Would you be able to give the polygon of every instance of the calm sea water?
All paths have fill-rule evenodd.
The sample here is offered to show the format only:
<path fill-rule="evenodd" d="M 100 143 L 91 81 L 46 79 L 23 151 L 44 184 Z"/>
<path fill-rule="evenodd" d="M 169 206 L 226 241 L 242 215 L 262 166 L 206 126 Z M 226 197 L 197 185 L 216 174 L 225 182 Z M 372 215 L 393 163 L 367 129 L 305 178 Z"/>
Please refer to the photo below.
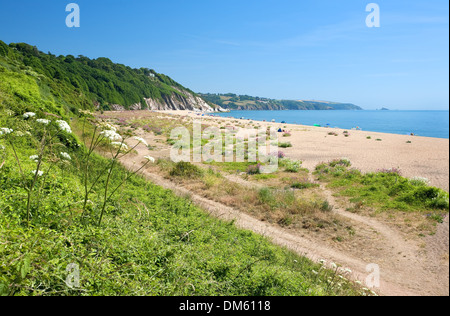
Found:
<path fill-rule="evenodd" d="M 358 127 L 366 131 L 389 133 L 407 135 L 413 133 L 418 136 L 441 138 L 449 139 L 449 111 L 370 111 L 366 110 L 364 111 L 233 111 L 229 113 L 223 113 L 217 114 L 218 116 L 250 119 L 260 121 L 264 120 L 269 121 L 274 120 L 279 123 L 284 121 L 289 124 L 297 124 L 313 126 L 316 124 L 323 126 L 336 127 L 344 129 L 350 129 Z"/>

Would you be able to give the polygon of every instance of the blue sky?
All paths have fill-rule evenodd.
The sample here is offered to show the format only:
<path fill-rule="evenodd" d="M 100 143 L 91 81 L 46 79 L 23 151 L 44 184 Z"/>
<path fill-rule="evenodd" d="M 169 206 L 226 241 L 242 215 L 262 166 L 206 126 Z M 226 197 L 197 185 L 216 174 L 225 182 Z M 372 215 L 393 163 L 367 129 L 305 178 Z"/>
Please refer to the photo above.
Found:
<path fill-rule="evenodd" d="M 414 0 L 344 0 L 226 0 L 169 0 L 165 1 L 143 0 L 102 0 L 40 1 L 24 0 L 8 1 L 2 0 L 0 4 L 0 39 L 7 43 L 24 42 L 37 46 L 42 51 L 57 54 L 85 55 L 91 58 L 104 57 L 134 67 L 147 67 L 168 75 L 185 86 L 197 92 L 225 93 L 229 92 L 281 99 L 312 99 L 354 103 L 368 109 L 387 107 L 393 109 L 449 109 L 449 5 L 447 0 L 418 1 Z M 81 27 L 69 29 L 64 25 L 67 14 L 64 7 L 71 2 L 77 3 L 81 10 Z M 381 11 L 381 28 L 368 28 L 365 23 L 368 13 L 364 10 L 369 2 L 377 2 Z"/>

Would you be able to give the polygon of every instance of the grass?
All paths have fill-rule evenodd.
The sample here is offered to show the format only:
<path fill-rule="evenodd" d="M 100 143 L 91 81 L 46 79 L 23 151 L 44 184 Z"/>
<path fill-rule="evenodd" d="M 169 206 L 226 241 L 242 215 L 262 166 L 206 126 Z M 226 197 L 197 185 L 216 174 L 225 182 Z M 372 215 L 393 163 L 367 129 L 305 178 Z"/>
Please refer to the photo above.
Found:
<path fill-rule="evenodd" d="M 401 176 L 401 172 L 397 169 L 382 170 L 378 172 L 363 174 L 358 170 L 350 168 L 350 162 L 345 160 L 317 165 L 315 173 L 319 179 L 328 183 L 330 188 L 333 188 L 338 191 L 340 195 L 351 198 L 351 202 L 367 206 L 374 207 L 379 210 L 393 210 L 407 212 L 417 212 L 425 214 L 431 213 L 440 215 L 449 211 L 449 194 L 441 189 L 428 186 L 426 182 L 413 179 L 408 179 Z"/>
<path fill-rule="evenodd" d="M 280 142 L 279 147 L 284 148 L 289 148 L 294 146 L 289 142 L 283 142 L 285 143 L 281 143 Z"/>

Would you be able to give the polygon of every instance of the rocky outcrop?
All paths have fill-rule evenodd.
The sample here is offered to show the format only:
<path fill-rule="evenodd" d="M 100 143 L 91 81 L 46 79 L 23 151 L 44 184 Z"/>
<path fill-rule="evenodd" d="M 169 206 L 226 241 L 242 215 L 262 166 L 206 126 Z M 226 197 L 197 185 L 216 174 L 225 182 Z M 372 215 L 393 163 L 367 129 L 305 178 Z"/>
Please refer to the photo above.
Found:
<path fill-rule="evenodd" d="M 166 95 L 162 96 L 162 100 L 149 99 L 145 99 L 146 105 L 149 110 L 186 110 L 195 111 L 210 112 L 219 111 L 223 109 L 215 109 L 200 97 L 195 95 L 188 91 L 175 88 L 179 93 L 174 93 L 170 96 Z"/>

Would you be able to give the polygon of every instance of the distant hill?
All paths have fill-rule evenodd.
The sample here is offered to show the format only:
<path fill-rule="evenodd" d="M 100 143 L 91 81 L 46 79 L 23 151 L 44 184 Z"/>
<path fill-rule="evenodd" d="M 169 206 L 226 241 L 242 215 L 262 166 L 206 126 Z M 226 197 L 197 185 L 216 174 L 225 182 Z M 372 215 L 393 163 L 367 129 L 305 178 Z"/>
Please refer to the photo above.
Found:
<path fill-rule="evenodd" d="M 82 56 L 57 56 L 39 51 L 37 47 L 22 43 L 8 45 L 0 40 L 0 104 L 4 98 L 9 97 L 30 106 L 42 106 L 42 97 L 46 99 L 51 103 L 55 102 L 72 111 L 79 108 L 88 108 L 106 110 L 148 109 L 153 110 L 194 110 L 211 111 L 214 109 L 195 93 L 170 78 L 151 69 L 144 68 L 136 69 L 120 64 L 115 63 L 107 58 L 92 59 Z M 41 92 L 41 96 L 35 99 L 30 98 L 29 93 L 25 93 L 24 86 L 28 82 L 37 87 Z"/>
<path fill-rule="evenodd" d="M 229 110 L 362 110 L 362 108 L 356 105 L 348 103 L 342 103 L 323 101 L 290 100 L 276 100 L 272 99 L 248 96 L 249 95 L 238 95 L 230 93 L 228 94 L 212 94 L 208 93 L 206 94 L 199 94 L 202 98 L 212 105 L 216 105 Z"/>

